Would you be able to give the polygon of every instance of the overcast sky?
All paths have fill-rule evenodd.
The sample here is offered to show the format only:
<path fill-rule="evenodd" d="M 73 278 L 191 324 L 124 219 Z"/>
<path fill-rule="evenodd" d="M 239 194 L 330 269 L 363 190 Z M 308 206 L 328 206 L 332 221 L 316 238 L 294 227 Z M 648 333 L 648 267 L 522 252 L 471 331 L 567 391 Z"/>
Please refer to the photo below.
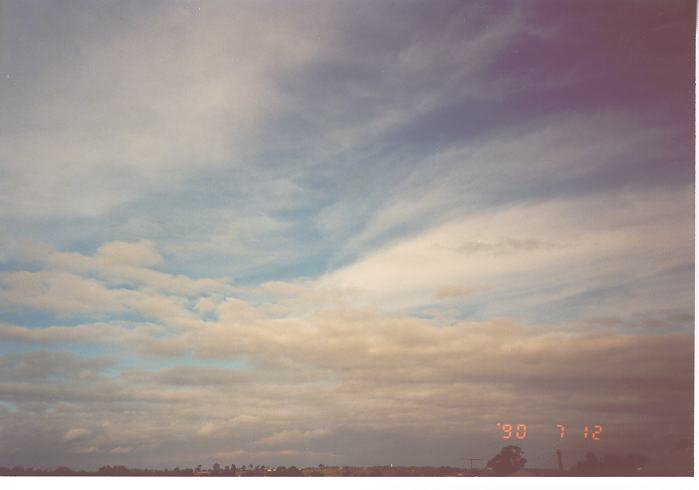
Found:
<path fill-rule="evenodd" d="M 692 437 L 694 282 L 693 44 L 695 7 L 690 1 L 251 1 L 0 1 L 0 466 L 96 468 L 104 464 L 162 467 L 220 464 L 349 465 L 463 465 L 462 457 L 491 458 L 503 445 L 496 423 L 528 424 L 528 438 L 518 442 L 532 467 L 553 467 L 558 446 L 568 467 L 586 452 L 643 452 L 655 463 L 687 469 L 687 454 L 676 447 Z M 584 425 L 604 426 L 602 441 L 583 440 Z M 561 441 L 556 424 L 569 427 Z"/>

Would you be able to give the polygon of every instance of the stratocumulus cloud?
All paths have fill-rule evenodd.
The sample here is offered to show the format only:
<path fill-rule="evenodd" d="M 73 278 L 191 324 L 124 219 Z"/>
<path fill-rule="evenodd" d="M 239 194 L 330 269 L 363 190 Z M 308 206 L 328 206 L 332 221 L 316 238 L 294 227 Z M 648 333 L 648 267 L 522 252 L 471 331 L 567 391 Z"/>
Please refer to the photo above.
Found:
<path fill-rule="evenodd" d="M 526 422 L 530 436 L 521 442 L 533 466 L 552 467 L 557 424 L 606 426 L 599 446 L 571 438 L 562 446 L 572 459 L 591 449 L 612 452 L 643 451 L 656 466 L 686 472 L 685 456 L 672 449 L 691 435 L 694 355 L 694 178 L 691 128 L 693 4 L 651 2 L 451 2 L 179 2 L 40 3 L 3 1 L 0 33 L 0 319 L 0 465 L 98 467 L 104 464 L 167 467 L 203 464 L 377 464 L 456 465 L 464 453 L 490 458 L 502 445 L 496 423 Z"/>

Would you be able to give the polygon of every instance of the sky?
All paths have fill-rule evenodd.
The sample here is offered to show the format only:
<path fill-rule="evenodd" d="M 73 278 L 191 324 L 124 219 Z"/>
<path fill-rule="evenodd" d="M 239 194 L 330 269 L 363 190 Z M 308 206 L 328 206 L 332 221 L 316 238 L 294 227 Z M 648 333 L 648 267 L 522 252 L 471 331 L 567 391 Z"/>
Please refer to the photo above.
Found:
<path fill-rule="evenodd" d="M 105 464 L 161 468 L 207 465 L 463 465 L 463 457 L 481 458 L 481 466 L 507 443 L 496 423 L 527 424 L 527 439 L 518 440 L 530 467 L 554 467 L 558 447 L 568 468 L 586 453 L 643 452 L 653 464 L 686 473 L 691 466 L 694 377 L 694 4 L 680 1 L 387 1 L 158 1 L 0 0 L 0 466 L 96 468 Z M 583 438 L 584 426 L 604 428 L 600 441 Z M 561 440 L 557 423 L 568 429 Z"/>

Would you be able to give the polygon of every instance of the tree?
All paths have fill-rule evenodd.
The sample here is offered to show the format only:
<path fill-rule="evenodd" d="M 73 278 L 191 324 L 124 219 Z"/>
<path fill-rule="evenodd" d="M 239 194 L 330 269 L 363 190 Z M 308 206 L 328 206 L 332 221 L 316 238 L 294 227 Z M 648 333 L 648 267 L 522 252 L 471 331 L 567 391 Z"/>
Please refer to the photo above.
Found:
<path fill-rule="evenodd" d="M 498 454 L 488 461 L 486 468 L 492 471 L 494 475 L 501 476 L 507 476 L 523 468 L 526 464 L 526 460 L 523 456 L 524 452 L 519 446 L 509 446 L 503 447 L 499 454 Z"/>

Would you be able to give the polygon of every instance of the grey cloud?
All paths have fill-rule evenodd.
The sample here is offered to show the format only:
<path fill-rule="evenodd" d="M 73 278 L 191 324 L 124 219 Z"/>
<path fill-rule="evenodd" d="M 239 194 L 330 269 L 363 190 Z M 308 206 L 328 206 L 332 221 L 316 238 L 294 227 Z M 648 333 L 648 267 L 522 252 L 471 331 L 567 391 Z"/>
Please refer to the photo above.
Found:
<path fill-rule="evenodd" d="M 59 344 L 64 343 L 93 344 L 97 343 L 104 344 L 111 343 L 129 345 L 136 345 L 152 336 L 167 334 L 168 330 L 161 325 L 144 323 L 135 325 L 117 321 L 118 322 L 86 323 L 74 326 L 62 326 L 54 325 L 41 328 L 31 328 L 14 325 L 0 324 L 0 337 L 3 341 L 42 344 Z"/>
<path fill-rule="evenodd" d="M 594 325 L 607 330 L 612 329 L 619 329 L 649 331 L 653 332 L 662 331 L 672 331 L 678 329 L 683 329 L 694 324 L 694 316 L 689 308 L 661 308 L 659 309 L 650 309 L 629 315 L 590 316 L 586 321 L 587 324 Z"/>
<path fill-rule="evenodd" d="M 56 377 L 61 378 L 67 377 L 80 380 L 89 381 L 98 376 L 106 368 L 112 366 L 117 362 L 114 358 L 95 358 L 85 359 L 69 352 L 58 352 L 35 351 L 24 354 L 12 353 L 0 357 L 0 379 L 7 381 L 42 381 Z"/>
<path fill-rule="evenodd" d="M 74 443 L 70 450 L 63 448 L 63 461 L 67 461 L 79 451 L 94 446 L 93 457 L 80 461 L 112 462 L 115 448 L 130 448 L 127 458 L 145 457 L 159 462 L 159 448 L 186 461 L 236 454 L 236 461 L 256 456 L 265 462 L 298 463 L 309 446 L 314 453 L 334 453 L 338 461 L 363 463 L 357 444 L 364 444 L 370 452 L 380 450 L 382 437 L 400 437 L 407 429 L 424 440 L 438 462 L 460 438 L 497 446 L 496 422 L 525 417 L 535 433 L 563 420 L 570 425 L 600 421 L 606 425 L 613 445 L 621 428 L 641 442 L 657 435 L 655 430 L 639 435 L 649 427 L 686 423 L 690 415 L 685 409 L 691 393 L 692 348 L 687 335 L 668 335 L 643 338 L 613 335 L 574 335 L 534 329 L 506 322 L 437 326 L 425 321 L 362 315 L 350 316 L 334 313 L 312 329 L 293 328 L 288 336 L 265 337 L 259 330 L 279 328 L 269 321 L 263 328 L 243 334 L 244 327 L 231 327 L 239 342 L 236 348 L 215 334 L 223 331 L 200 331 L 185 340 L 196 355 L 212 354 L 211 341 L 222 347 L 215 353 L 223 359 L 243 350 L 252 360 L 257 369 L 244 372 L 251 382 L 239 383 L 238 373 L 220 369 L 184 366 L 152 372 L 123 368 L 120 378 L 98 379 L 80 389 L 70 378 L 50 387 L 33 384 L 32 379 L 1 385 L 2 401 L 14 403 L 18 409 L 4 418 L 31 418 L 36 403 L 50 403 L 57 411 L 48 427 L 60 428 L 61 444 Z M 66 441 L 64 435 L 72 430 L 81 437 Z M 298 377 L 284 376 L 284 370 L 292 370 Z M 261 453 L 260 445 L 274 450 Z M 353 434 L 364 433 L 360 443 Z M 46 429 L 28 428 L 28 433 Z"/>
<path fill-rule="evenodd" d="M 254 376 L 250 373 L 243 370 L 205 367 L 189 366 L 179 366 L 161 370 L 156 372 L 130 371 L 122 374 L 126 380 L 141 383 L 155 383 L 170 386 L 233 386 L 251 380 Z"/>
<path fill-rule="evenodd" d="M 509 253 L 517 251 L 526 251 L 543 249 L 549 250 L 566 246 L 565 244 L 559 244 L 548 241 L 532 238 L 518 239 L 520 238 L 504 238 L 494 242 L 468 242 L 459 246 L 457 250 L 464 253 L 471 253 L 484 252 L 497 255 Z"/>

